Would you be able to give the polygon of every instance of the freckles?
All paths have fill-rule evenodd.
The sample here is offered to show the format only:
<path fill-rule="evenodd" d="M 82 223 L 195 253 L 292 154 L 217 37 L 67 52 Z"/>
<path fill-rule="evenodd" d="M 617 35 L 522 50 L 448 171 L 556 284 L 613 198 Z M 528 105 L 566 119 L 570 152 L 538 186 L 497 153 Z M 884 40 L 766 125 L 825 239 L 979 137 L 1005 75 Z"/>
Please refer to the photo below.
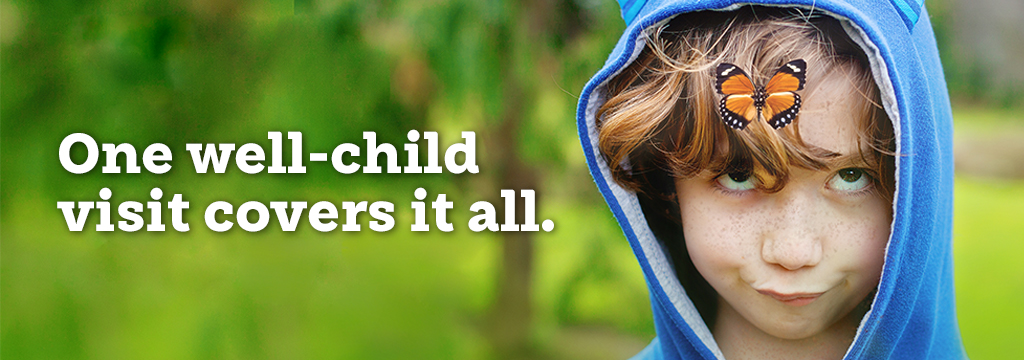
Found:
<path fill-rule="evenodd" d="M 889 223 L 885 221 L 883 217 L 873 215 L 834 223 L 830 227 L 833 243 L 831 254 L 838 256 L 850 265 L 862 270 L 880 271 L 889 234 Z"/>
<path fill-rule="evenodd" d="M 745 257 L 751 256 L 748 249 L 743 246 L 750 236 L 749 216 L 738 214 L 711 201 L 703 201 L 693 199 L 683 207 L 683 226 L 686 245 L 695 264 L 709 265 L 717 269 L 733 268 Z"/>
<path fill-rule="evenodd" d="M 728 224 L 723 227 L 723 234 L 731 234 L 730 249 L 725 249 L 743 257 L 754 257 L 758 255 L 751 250 L 755 247 L 745 245 L 757 240 L 756 228 L 756 224 L 765 219 L 760 219 L 756 216 L 751 216 L 747 214 L 737 214 L 733 213 L 729 218 Z"/>
<path fill-rule="evenodd" d="M 730 212 L 726 213 L 719 213 L 716 226 L 708 227 L 706 236 L 710 239 L 714 239 L 712 243 L 707 245 L 708 249 L 713 252 L 720 263 L 734 266 L 739 265 L 748 259 L 755 258 L 760 258 L 760 247 L 756 245 L 759 238 L 757 233 L 759 226 L 763 226 L 765 220 L 762 216 L 741 212 Z"/>
<path fill-rule="evenodd" d="M 833 255 L 837 255 L 844 251 L 849 244 L 846 240 L 845 234 L 849 234 L 852 230 L 852 226 L 841 226 L 841 224 L 835 222 L 831 222 L 828 227 L 827 230 L 830 235 L 828 238 L 832 240 L 832 246 L 827 247 L 830 249 L 829 254 Z"/>

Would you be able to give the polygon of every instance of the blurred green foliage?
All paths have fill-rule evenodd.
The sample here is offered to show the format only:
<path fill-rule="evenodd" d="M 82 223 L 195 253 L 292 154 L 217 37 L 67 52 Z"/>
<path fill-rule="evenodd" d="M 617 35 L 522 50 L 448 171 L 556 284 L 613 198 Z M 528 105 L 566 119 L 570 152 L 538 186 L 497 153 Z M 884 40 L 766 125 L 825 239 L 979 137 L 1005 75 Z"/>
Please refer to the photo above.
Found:
<path fill-rule="evenodd" d="M 1024 71 L 1020 70 L 1018 58 L 1024 54 L 1019 38 L 1024 32 L 1024 14 L 1020 10 L 1020 2 L 1016 0 L 929 0 L 925 2 L 938 45 L 947 86 L 954 101 L 962 104 L 1016 110 L 1024 109 Z"/>
<path fill-rule="evenodd" d="M 303 131 L 305 151 L 327 152 L 343 142 L 362 143 L 362 131 L 376 131 L 380 142 L 402 144 L 409 129 L 439 131 L 442 144 L 456 142 L 460 131 L 477 130 L 481 159 L 495 156 L 491 137 L 513 111 L 521 120 L 509 146 L 538 172 L 538 219 L 555 219 L 555 231 L 536 235 L 530 334 L 534 358 L 627 358 L 654 336 L 645 284 L 629 247 L 591 183 L 576 140 L 574 95 L 600 66 L 623 28 L 615 2 L 590 0 L 513 2 L 446 1 L 274 1 L 198 0 L 0 1 L 0 148 L 2 169 L 0 263 L 0 357 L 13 359 L 430 358 L 500 358 L 488 343 L 487 320 L 496 296 L 502 245 L 498 236 L 465 230 L 472 201 L 495 199 L 501 164 L 480 160 L 481 175 L 342 175 L 327 166 L 307 164 L 308 174 L 244 174 L 230 166 L 227 174 L 194 174 L 184 143 L 258 143 L 269 149 L 266 131 Z M 1008 299 L 1021 297 L 1022 276 L 1009 257 L 991 257 L 993 249 L 1018 243 L 1022 229 L 1008 218 L 991 227 L 991 218 L 1020 213 L 1023 196 L 1019 182 L 992 188 L 982 181 L 959 181 L 957 189 L 957 280 L 965 342 L 974 358 L 999 358 L 1022 353 L 1005 334 L 1020 333 L 1021 318 Z M 320 233 L 303 224 L 295 233 L 284 233 L 272 222 L 267 231 L 214 233 L 203 226 L 202 208 L 218 199 L 237 205 L 245 201 L 390 201 L 396 205 L 397 228 L 387 233 Z M 193 225 L 190 232 L 100 234 L 89 230 L 99 221 L 94 215 L 83 233 L 68 233 L 56 201 L 93 201 L 103 186 L 113 190 L 112 202 L 148 200 L 149 189 L 161 187 L 166 197 L 180 192 L 193 205 L 184 219 Z M 56 159 L 60 140 L 74 132 L 86 132 L 100 142 L 133 144 L 138 151 L 155 141 L 169 145 L 175 156 L 168 174 L 69 174 Z M 457 206 L 450 216 L 455 232 L 410 233 L 410 202 L 417 187 L 448 195 Z"/>
<path fill-rule="evenodd" d="M 508 108 L 514 106 L 524 120 L 510 146 L 540 172 L 537 216 L 556 220 L 556 230 L 537 235 L 532 336 L 535 356 L 594 358 L 587 351 L 559 345 L 597 338 L 613 339 L 597 355 L 623 358 L 638 350 L 654 335 L 644 286 L 626 243 L 589 182 L 575 136 L 573 95 L 603 60 L 622 28 L 614 3 L 548 1 L 529 4 L 465 1 L 426 3 L 411 1 L 369 2 L 116 1 L 73 2 L 3 1 L 2 6 L 2 129 L 2 253 L 0 290 L 2 358 L 246 358 L 489 358 L 499 356 L 488 344 L 487 320 L 494 302 L 501 244 L 496 235 L 466 231 L 469 203 L 499 198 L 492 191 L 499 165 L 489 161 L 492 127 L 502 126 Z M 307 174 L 245 174 L 230 166 L 226 174 L 194 174 L 185 143 L 258 143 L 269 149 L 266 131 L 303 131 L 305 152 L 327 152 L 343 142 L 362 143 L 362 131 L 376 131 L 380 143 L 404 144 L 407 130 L 439 131 L 442 145 L 457 142 L 460 131 L 477 130 L 481 175 L 339 174 L 328 166 L 307 163 Z M 318 233 L 303 222 L 295 233 L 283 233 L 275 223 L 260 233 L 208 231 L 203 224 L 202 208 L 219 199 L 238 205 L 245 201 L 389 201 L 396 204 L 397 228 L 387 233 Z M 185 217 L 191 232 L 96 234 L 94 214 L 83 233 L 68 233 L 56 201 L 93 201 L 103 186 L 113 190 L 112 203 L 147 200 L 150 189 L 160 187 L 167 198 L 180 192 L 192 204 Z M 174 168 L 168 174 L 69 174 L 55 156 L 62 138 L 74 132 L 88 133 L 101 143 L 131 143 L 139 152 L 156 141 L 172 147 Z M 410 233 L 412 191 L 419 186 L 458 204 L 449 216 L 456 232 Z"/>

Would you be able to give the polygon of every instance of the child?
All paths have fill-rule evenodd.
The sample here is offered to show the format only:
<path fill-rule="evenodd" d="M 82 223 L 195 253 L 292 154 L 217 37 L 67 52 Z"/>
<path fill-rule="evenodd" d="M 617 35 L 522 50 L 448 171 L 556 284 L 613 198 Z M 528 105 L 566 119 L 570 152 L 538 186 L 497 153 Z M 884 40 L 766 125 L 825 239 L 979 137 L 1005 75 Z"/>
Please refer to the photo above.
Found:
<path fill-rule="evenodd" d="M 782 7 L 733 6 L 725 2 L 685 1 L 677 3 L 621 1 L 629 26 L 606 65 L 583 90 L 578 117 L 581 138 L 593 176 L 635 251 L 649 286 L 658 337 L 637 357 L 715 359 L 964 358 L 953 303 L 951 256 L 951 115 L 932 34 L 924 9 L 899 0 L 868 2 L 815 2 Z"/>

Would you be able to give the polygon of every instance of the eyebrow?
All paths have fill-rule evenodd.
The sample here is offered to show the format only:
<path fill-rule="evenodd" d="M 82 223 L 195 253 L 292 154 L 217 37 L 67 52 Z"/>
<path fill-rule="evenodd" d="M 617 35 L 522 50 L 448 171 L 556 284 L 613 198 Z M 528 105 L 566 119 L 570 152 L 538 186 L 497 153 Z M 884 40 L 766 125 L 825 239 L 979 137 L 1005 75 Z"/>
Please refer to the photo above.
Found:
<path fill-rule="evenodd" d="M 809 149 L 812 154 L 817 157 L 823 158 L 829 169 L 841 169 L 851 167 L 867 167 L 874 156 L 874 152 L 869 149 L 862 149 L 856 152 L 844 154 L 818 147 L 809 145 Z"/>

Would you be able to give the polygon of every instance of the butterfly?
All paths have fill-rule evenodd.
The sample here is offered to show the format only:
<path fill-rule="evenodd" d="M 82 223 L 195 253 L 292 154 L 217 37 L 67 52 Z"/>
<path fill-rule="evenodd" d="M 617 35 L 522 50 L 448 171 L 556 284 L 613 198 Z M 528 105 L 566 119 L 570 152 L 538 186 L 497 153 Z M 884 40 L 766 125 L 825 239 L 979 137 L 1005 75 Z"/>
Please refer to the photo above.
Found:
<path fill-rule="evenodd" d="M 795 91 L 802 90 L 805 83 L 806 63 L 802 58 L 788 62 L 779 68 L 764 87 L 756 87 L 747 74 L 735 64 L 723 63 L 716 68 L 716 88 L 719 94 L 725 95 L 720 104 L 721 116 L 726 125 L 738 130 L 744 129 L 750 122 L 762 117 L 775 129 L 780 129 L 791 123 L 800 109 L 801 99 Z"/>

